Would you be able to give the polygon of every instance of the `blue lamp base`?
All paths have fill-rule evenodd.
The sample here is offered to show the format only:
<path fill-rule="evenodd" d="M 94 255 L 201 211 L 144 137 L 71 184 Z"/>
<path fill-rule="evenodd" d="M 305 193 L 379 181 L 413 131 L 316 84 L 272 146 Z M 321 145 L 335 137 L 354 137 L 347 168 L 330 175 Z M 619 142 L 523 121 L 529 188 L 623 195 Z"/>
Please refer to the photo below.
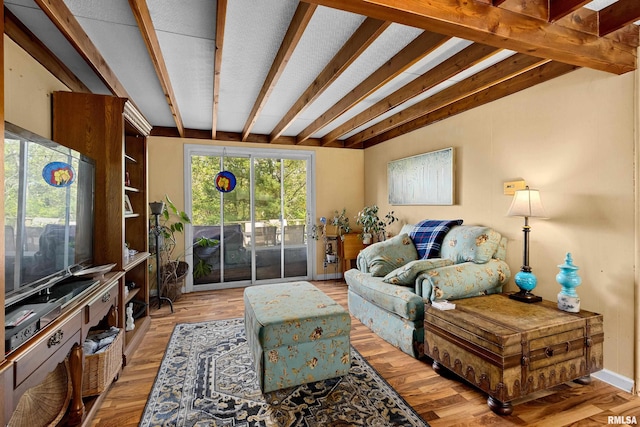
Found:
<path fill-rule="evenodd" d="M 509 298 L 522 302 L 529 303 L 539 302 L 542 301 L 542 298 L 531 293 L 530 291 L 536 287 L 537 283 L 537 279 L 534 274 L 529 271 L 520 271 L 515 275 L 514 280 L 516 284 L 520 289 L 517 293 L 509 294 Z"/>

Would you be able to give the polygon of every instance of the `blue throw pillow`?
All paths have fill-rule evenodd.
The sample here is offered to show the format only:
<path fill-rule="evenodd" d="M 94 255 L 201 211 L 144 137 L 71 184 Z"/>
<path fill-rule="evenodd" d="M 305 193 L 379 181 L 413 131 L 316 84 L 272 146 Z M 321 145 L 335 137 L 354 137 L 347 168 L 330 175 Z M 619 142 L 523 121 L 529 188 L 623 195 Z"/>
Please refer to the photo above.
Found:
<path fill-rule="evenodd" d="M 410 235 L 418 253 L 418 258 L 423 259 L 434 258 L 439 257 L 442 243 L 447 232 L 454 226 L 461 225 L 464 221 L 460 219 L 456 220 L 425 220 L 416 224 Z"/>

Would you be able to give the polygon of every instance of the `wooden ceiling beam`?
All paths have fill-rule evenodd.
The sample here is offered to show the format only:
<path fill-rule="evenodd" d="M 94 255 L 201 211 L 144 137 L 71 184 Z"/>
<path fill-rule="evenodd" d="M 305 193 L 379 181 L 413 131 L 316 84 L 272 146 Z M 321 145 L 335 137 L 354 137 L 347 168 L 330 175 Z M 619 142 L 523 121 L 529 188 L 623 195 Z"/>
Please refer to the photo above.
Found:
<path fill-rule="evenodd" d="M 322 114 L 302 131 L 297 137 L 298 144 L 302 142 L 344 113 L 368 96 L 432 52 L 451 38 L 449 37 L 429 32 L 423 32 L 411 42 L 354 88 L 339 101 Z"/>
<path fill-rule="evenodd" d="M 323 144 L 327 144 L 352 131 L 357 128 L 432 88 L 500 51 L 500 49 L 480 44 L 473 44 L 439 64 L 425 73 L 384 98 L 369 108 L 355 116 L 333 130 L 323 137 Z"/>
<path fill-rule="evenodd" d="M 579 9 L 566 15 L 555 22 L 556 25 L 561 25 L 567 28 L 597 36 L 598 34 L 598 16 L 597 12 L 586 8 L 579 8 Z"/>
<path fill-rule="evenodd" d="M 318 5 L 300 2 L 296 10 L 278 51 L 252 109 L 244 126 L 242 134 L 244 142 L 248 137 L 271 93 L 282 74 L 286 66 L 301 38 Z"/>
<path fill-rule="evenodd" d="M 220 77 L 222 62 L 223 43 L 224 39 L 224 33 L 226 22 L 227 0 L 217 0 L 216 13 L 216 29 L 215 42 L 214 65 L 213 99 L 212 118 L 212 123 L 211 138 L 216 140 L 219 105 L 220 81 Z"/>
<path fill-rule="evenodd" d="M 145 0 L 129 0 L 129 4 L 145 44 L 167 102 L 181 137 L 184 137 L 184 127 L 183 123 L 171 81 L 159 43 L 158 39 L 147 4 Z"/>
<path fill-rule="evenodd" d="M 391 23 L 371 18 L 366 18 L 360 26 L 345 44 L 304 92 L 276 126 L 271 133 L 271 139 L 276 140 L 311 103 L 316 99 L 379 37 Z"/>
<path fill-rule="evenodd" d="M 104 83 L 113 95 L 124 98 L 130 98 L 127 92 L 96 47 L 91 41 L 76 19 L 66 5 L 63 0 L 34 0 L 37 4 L 70 43 L 96 73 L 96 74 Z"/>
<path fill-rule="evenodd" d="M 599 35 L 602 36 L 609 34 L 626 26 L 640 19 L 640 0 L 618 0 L 618 1 L 599 11 Z"/>
<path fill-rule="evenodd" d="M 592 0 L 549 0 L 549 11 L 548 22 L 554 22 L 572 13 L 591 1 Z"/>
<path fill-rule="evenodd" d="M 236 132 L 218 131 L 215 139 L 219 141 L 240 142 L 244 142 L 266 144 L 288 145 L 292 146 L 297 144 L 296 137 L 292 136 L 284 136 L 272 141 L 269 135 L 261 134 L 250 134 L 245 141 L 242 140 L 243 136 L 241 132 Z M 150 131 L 150 136 L 176 138 L 180 137 L 177 128 L 156 126 Z M 184 138 L 192 139 L 211 140 L 211 134 L 206 130 L 193 129 L 185 128 L 184 134 Z M 311 138 L 301 145 L 310 146 L 321 146 L 321 139 Z M 340 143 L 335 145 L 343 148 L 343 144 Z"/>
<path fill-rule="evenodd" d="M 400 2 L 396 0 L 306 0 L 309 2 L 364 15 L 379 19 L 391 21 L 443 34 L 460 37 L 477 42 L 563 62 L 618 74 L 635 70 L 637 49 L 611 40 L 561 26 L 542 19 L 531 17 L 502 8 L 468 0 L 461 8 L 459 0 L 422 1 L 418 0 L 407 0 Z"/>
<path fill-rule="evenodd" d="M 73 92 L 91 93 L 90 89 L 55 55 L 5 6 L 4 9 L 4 32 L 10 38 L 44 67 Z"/>
<path fill-rule="evenodd" d="M 556 62 L 550 62 L 534 68 L 526 72 L 443 107 L 422 116 L 359 144 L 358 148 L 367 148 L 416 130 L 434 123 L 499 99 L 573 71 L 580 67 Z"/>
<path fill-rule="evenodd" d="M 523 54 L 516 54 L 488 68 L 409 107 L 382 121 L 375 124 L 345 140 L 345 146 L 351 146 L 360 143 L 417 118 L 499 83 L 538 66 L 543 63 L 550 62 L 550 60 L 533 57 Z"/>
<path fill-rule="evenodd" d="M 503 0 L 498 3 L 494 1 L 492 6 L 498 6 L 502 9 L 526 16 L 538 19 L 547 20 L 549 13 L 549 9 L 548 0 Z"/>

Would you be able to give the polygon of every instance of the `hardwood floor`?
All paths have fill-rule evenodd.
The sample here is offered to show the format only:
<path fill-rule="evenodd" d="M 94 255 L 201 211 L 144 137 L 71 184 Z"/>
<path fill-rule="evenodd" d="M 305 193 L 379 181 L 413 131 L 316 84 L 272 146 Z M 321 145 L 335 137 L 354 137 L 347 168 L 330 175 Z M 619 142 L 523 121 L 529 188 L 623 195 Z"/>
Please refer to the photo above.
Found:
<path fill-rule="evenodd" d="M 608 416 L 635 416 L 640 423 L 640 398 L 627 393 L 596 379 L 590 385 L 584 386 L 568 383 L 515 402 L 514 415 L 501 417 L 489 411 L 484 393 L 461 382 L 444 378 L 434 373 L 428 360 L 416 360 L 386 343 L 357 320 L 352 318 L 351 343 L 372 365 L 432 427 L 449 426 L 477 426 L 481 425 L 504 426 L 518 425 L 527 426 L 600 426 L 608 424 Z M 174 304 L 173 315 L 166 304 L 159 310 L 153 311 L 151 327 L 129 364 L 123 370 L 117 382 L 112 385 L 93 422 L 93 426 L 116 427 L 137 426 L 142 413 L 169 338 L 175 324 L 217 319 L 243 317 L 243 288 L 187 294 Z M 347 287 L 343 282 L 313 282 L 329 296 L 347 308 Z"/>

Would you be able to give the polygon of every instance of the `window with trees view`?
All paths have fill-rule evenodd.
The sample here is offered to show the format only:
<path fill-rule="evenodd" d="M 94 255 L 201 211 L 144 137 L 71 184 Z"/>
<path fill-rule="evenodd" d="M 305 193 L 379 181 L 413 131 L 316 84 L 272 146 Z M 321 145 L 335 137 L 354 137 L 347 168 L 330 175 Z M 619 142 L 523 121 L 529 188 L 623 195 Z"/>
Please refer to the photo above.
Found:
<path fill-rule="evenodd" d="M 219 245 L 205 248 L 197 247 L 193 249 L 192 264 L 207 267 L 193 270 L 193 285 L 201 289 L 218 287 L 222 283 L 240 284 L 287 278 L 307 278 L 310 273 L 310 247 L 307 243 L 306 219 L 309 208 L 312 153 L 288 150 L 249 150 L 199 146 L 187 148 L 190 170 L 189 175 L 191 218 L 191 238 L 195 240 L 202 237 L 219 239 Z M 222 170 L 232 172 L 236 179 L 236 186 L 232 191 L 223 193 L 216 189 L 214 178 Z"/>

